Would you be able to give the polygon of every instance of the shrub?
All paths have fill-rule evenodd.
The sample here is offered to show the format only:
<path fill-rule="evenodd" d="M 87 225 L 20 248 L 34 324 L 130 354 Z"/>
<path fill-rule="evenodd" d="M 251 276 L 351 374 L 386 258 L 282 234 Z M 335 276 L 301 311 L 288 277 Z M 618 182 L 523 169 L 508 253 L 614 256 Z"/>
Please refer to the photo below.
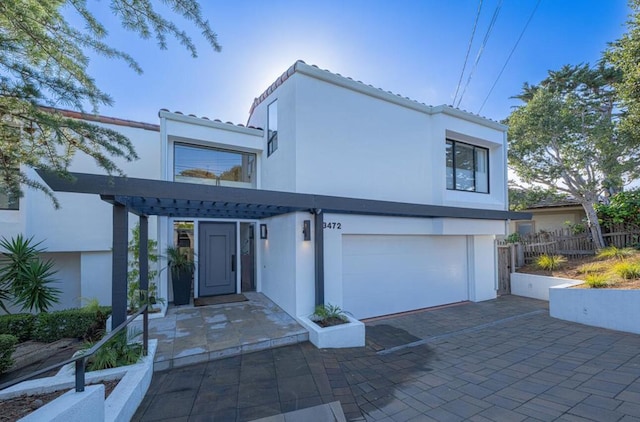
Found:
<path fill-rule="evenodd" d="M 4 373 L 13 363 L 12 355 L 15 350 L 15 346 L 18 342 L 18 337 L 8 334 L 0 334 L 0 374 Z"/>
<path fill-rule="evenodd" d="M 56 274 L 52 260 L 42 260 L 40 254 L 46 250 L 38 246 L 43 242 L 34 243 L 32 238 L 24 238 L 21 234 L 10 240 L 3 237 L 0 241 L 0 247 L 7 251 L 2 253 L 3 261 L 0 266 L 0 306 L 8 313 L 4 300 L 10 301 L 14 304 L 20 306 L 22 310 L 45 312 L 54 304 L 59 302 L 60 289 L 52 286 L 55 282 L 52 277 Z"/>
<path fill-rule="evenodd" d="M 94 337 L 95 322 L 104 319 L 105 322 L 111 311 L 109 307 L 101 307 L 102 311 L 100 316 L 96 311 L 81 309 L 73 309 L 41 314 L 37 315 L 32 334 L 32 338 L 39 341 L 48 342 L 52 342 L 64 338 L 79 338 Z M 102 324 L 104 328 L 104 321 Z"/>
<path fill-rule="evenodd" d="M 609 283 L 607 276 L 600 274 L 590 274 L 585 277 L 585 284 L 586 284 L 591 288 L 601 288 L 606 287 L 610 284 Z"/>
<path fill-rule="evenodd" d="M 595 262 L 591 262 L 591 263 L 584 264 L 577 268 L 577 272 L 580 274 L 590 274 L 599 273 L 605 271 L 608 267 L 605 263 L 601 262 L 599 263 Z"/>
<path fill-rule="evenodd" d="M 135 333 L 129 333 L 129 336 L 126 330 L 120 332 L 97 350 L 95 354 L 88 359 L 87 366 L 87 371 L 92 371 L 129 365 L 137 363 L 142 356 L 143 348 L 140 343 L 128 343 L 127 338 L 139 335 Z M 92 348 L 92 343 L 86 344 L 86 349 Z"/>
<path fill-rule="evenodd" d="M 621 277 L 625 279 L 635 279 L 640 278 L 640 262 L 632 262 L 624 261 L 618 263 L 613 266 L 613 271 Z"/>
<path fill-rule="evenodd" d="M 20 343 L 28 340 L 32 337 L 32 331 L 36 315 L 24 313 L 22 314 L 18 314 L 4 315 L 0 316 L 0 334 L 9 334 L 16 337 Z"/>
<path fill-rule="evenodd" d="M 598 252 L 597 257 L 601 259 L 606 259 L 615 258 L 621 260 L 634 255 L 636 251 L 632 248 L 618 248 L 615 246 L 610 246 L 603 249 Z"/>
<path fill-rule="evenodd" d="M 547 255 L 546 254 L 539 256 L 536 260 L 536 266 L 544 270 L 550 271 L 559 268 L 561 264 L 565 263 L 567 260 L 564 256 L 558 255 Z"/>

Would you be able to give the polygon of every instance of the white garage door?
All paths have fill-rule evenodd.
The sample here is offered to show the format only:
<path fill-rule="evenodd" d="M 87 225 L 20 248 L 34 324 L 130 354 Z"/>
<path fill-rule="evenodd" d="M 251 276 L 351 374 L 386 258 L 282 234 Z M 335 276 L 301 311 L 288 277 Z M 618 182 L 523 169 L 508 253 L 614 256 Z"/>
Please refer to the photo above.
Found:
<path fill-rule="evenodd" d="M 342 248 L 343 258 L 343 309 L 360 319 L 468 300 L 466 239 L 462 236 L 420 236 L 398 235 L 344 235 Z"/>

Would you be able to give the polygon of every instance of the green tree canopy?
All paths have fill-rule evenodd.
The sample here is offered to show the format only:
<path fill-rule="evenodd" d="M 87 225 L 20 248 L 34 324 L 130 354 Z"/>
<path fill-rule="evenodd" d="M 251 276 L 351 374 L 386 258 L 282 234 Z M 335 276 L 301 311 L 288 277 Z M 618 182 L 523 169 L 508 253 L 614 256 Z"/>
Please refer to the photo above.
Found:
<path fill-rule="evenodd" d="M 610 44 L 609 48 L 605 53 L 605 59 L 619 70 L 621 74 L 621 78 L 614 84 L 626 109 L 626 116 L 622 123 L 622 129 L 628 133 L 640 142 L 640 28 L 640 0 L 629 0 L 629 5 L 632 11 L 629 19 L 627 23 L 627 32 L 618 40 Z"/>
<path fill-rule="evenodd" d="M 135 160 L 137 156 L 131 142 L 119 133 L 86 122 L 68 118 L 57 112 L 55 107 L 68 107 L 82 111 L 89 106 L 94 114 L 100 107 L 112 105 L 112 99 L 96 85 L 95 81 L 86 71 L 89 61 L 87 54 L 93 52 L 106 57 L 124 61 L 137 73 L 143 72 L 135 59 L 126 53 L 110 47 L 106 40 L 107 30 L 90 11 L 85 0 L 1 0 L 0 5 L 0 193 L 21 196 L 21 184 L 44 191 L 58 204 L 51 192 L 36 180 L 30 178 L 21 166 L 50 170 L 66 176 L 72 157 L 79 151 L 91 156 L 108 174 L 122 174 L 113 158 Z M 174 37 L 196 58 L 196 47 L 186 32 L 160 14 L 150 0 L 109 0 L 111 10 L 120 20 L 124 28 L 145 39 L 153 37 L 161 49 L 167 48 L 167 37 Z M 164 0 L 174 13 L 190 21 L 200 32 L 214 50 L 220 50 L 215 33 L 203 17 L 197 0 Z M 73 26 L 66 16 L 73 16 L 79 24 Z"/>
<path fill-rule="evenodd" d="M 566 66 L 556 72 L 549 72 L 549 77 L 537 86 L 526 85 L 520 97 L 526 103 L 509 115 L 509 164 L 525 183 L 534 183 L 568 193 L 581 203 L 587 216 L 593 239 L 600 248 L 604 245 L 594 205 L 598 202 L 602 194 L 609 195 L 620 191 L 626 182 L 637 177 L 640 148 L 633 140 L 619 131 L 619 116 L 615 114 L 619 107 L 613 84 L 620 76 L 618 71 L 602 64 L 592 69 L 587 66 Z"/>

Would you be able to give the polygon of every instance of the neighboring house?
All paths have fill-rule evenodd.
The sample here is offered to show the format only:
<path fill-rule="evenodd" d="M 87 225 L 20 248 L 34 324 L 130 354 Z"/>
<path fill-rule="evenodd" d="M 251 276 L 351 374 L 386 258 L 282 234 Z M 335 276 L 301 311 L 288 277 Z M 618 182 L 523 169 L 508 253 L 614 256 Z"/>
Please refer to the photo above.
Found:
<path fill-rule="evenodd" d="M 551 232 L 561 229 L 565 229 L 573 225 L 584 224 L 586 217 L 583 207 L 578 201 L 570 198 L 560 200 L 541 202 L 522 211 L 532 214 L 531 220 L 513 220 L 510 224 L 510 233 L 517 233 L 524 235 L 544 231 Z"/>
<path fill-rule="evenodd" d="M 196 297 L 259 290 L 293 316 L 309 315 L 318 301 L 338 305 L 359 319 L 463 301 L 480 301 L 496 298 L 495 236 L 505 234 L 507 220 L 524 216 L 507 211 L 506 126 L 448 106 L 431 107 L 297 61 L 253 103 L 247 127 L 161 110 L 159 126 L 108 118 L 64 113 L 121 131 L 133 141 L 141 160 L 121 165 L 129 179 L 115 185 L 132 186 L 127 196 L 103 195 L 110 203 L 137 204 L 139 212 L 150 214 L 149 236 L 158 240 L 161 252 L 169 243 L 194 248 L 198 261 L 193 293 Z M 44 194 L 28 189 L 17 210 L 0 211 L 0 232 L 6 236 L 22 233 L 43 241 L 57 263 L 67 291 L 62 307 L 77 305 L 79 297 L 95 297 L 108 304 L 111 299 L 112 206 L 95 195 L 57 192 L 63 209 L 55 211 Z M 95 173 L 96 168 L 89 158 L 78 156 L 71 167 L 72 172 Z M 171 300 L 170 280 L 161 263 L 158 294 Z M 131 215 L 129 228 L 138 220 Z"/>

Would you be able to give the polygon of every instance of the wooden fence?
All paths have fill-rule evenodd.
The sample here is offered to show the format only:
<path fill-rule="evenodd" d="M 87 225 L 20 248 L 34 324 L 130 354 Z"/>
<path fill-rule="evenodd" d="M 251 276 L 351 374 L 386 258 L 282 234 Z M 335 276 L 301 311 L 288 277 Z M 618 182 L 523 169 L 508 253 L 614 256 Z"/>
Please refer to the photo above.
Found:
<path fill-rule="evenodd" d="M 596 254 L 596 249 L 589 232 L 572 233 L 570 229 L 560 229 L 550 232 L 541 232 L 522 236 L 519 242 L 515 243 L 516 267 L 534 262 L 536 258 L 544 254 L 551 255 L 562 255 L 570 259 L 574 259 Z M 640 242 L 640 227 L 620 224 L 607 227 L 603 227 L 603 238 L 608 246 L 612 245 L 621 248 L 635 246 Z M 506 245 L 507 241 L 499 241 L 497 245 Z"/>

